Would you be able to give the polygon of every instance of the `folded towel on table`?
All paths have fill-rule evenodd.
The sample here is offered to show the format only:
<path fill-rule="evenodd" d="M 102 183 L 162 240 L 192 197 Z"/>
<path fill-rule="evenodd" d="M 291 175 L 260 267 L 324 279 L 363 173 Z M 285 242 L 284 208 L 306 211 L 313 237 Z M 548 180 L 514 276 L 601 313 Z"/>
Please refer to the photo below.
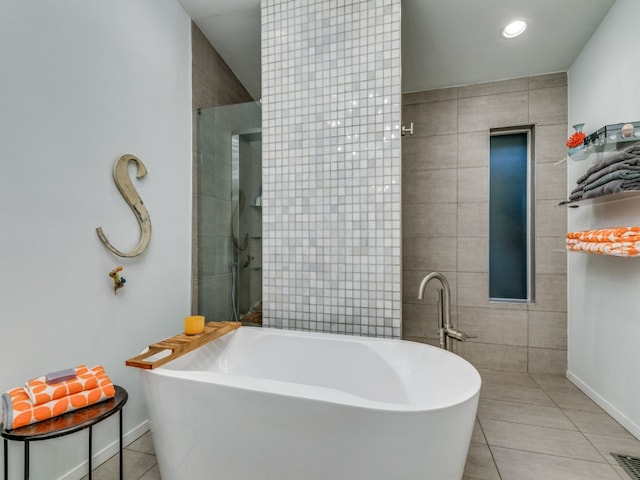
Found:
<path fill-rule="evenodd" d="M 76 373 L 76 378 L 53 384 L 47 384 L 45 375 L 28 381 L 25 385 L 25 390 L 28 395 L 30 400 L 35 406 L 65 396 L 94 388 L 98 386 L 98 376 L 104 373 L 103 366 L 97 366 L 89 369 L 82 364 L 74 369 Z"/>
<path fill-rule="evenodd" d="M 100 402 L 115 396 L 115 389 L 111 381 L 100 366 L 101 371 L 96 373 L 97 387 L 66 395 L 44 403 L 36 405 L 31 400 L 25 388 L 19 387 L 10 390 L 2 395 L 2 422 L 5 429 L 10 430 L 41 421 Z"/>

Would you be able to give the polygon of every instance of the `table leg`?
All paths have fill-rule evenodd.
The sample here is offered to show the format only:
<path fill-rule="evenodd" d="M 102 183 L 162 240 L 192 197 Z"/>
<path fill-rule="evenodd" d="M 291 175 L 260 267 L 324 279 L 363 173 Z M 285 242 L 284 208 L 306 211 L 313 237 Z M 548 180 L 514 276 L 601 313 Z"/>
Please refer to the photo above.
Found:
<path fill-rule="evenodd" d="M 8 480 L 8 440 L 4 438 L 4 480 Z"/>
<path fill-rule="evenodd" d="M 29 441 L 25 441 L 24 452 L 24 480 L 28 480 L 29 478 Z"/>
<path fill-rule="evenodd" d="M 120 409 L 119 416 L 119 466 L 120 480 L 123 480 L 123 428 L 122 409 Z"/>
<path fill-rule="evenodd" d="M 92 426 L 89 426 L 89 443 L 88 464 L 89 468 L 88 479 L 91 480 L 92 478 Z"/>

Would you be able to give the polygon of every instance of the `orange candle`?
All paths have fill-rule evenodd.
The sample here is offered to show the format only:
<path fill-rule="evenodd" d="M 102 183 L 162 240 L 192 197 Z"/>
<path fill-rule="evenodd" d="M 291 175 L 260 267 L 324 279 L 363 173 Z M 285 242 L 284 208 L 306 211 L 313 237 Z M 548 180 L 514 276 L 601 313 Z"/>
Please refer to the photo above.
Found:
<path fill-rule="evenodd" d="M 194 335 L 202 333 L 204 331 L 205 317 L 201 315 L 191 316 L 185 317 L 184 322 L 184 330 L 185 334 L 190 335 Z"/>

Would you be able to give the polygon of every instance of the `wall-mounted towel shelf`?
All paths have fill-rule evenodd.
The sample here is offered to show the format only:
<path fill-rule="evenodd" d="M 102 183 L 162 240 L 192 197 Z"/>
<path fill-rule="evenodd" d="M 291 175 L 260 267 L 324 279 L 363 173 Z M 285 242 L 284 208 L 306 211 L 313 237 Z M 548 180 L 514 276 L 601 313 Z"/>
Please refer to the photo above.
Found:
<path fill-rule="evenodd" d="M 635 190 L 631 191 L 625 191 L 617 193 L 604 195 L 592 198 L 569 201 L 564 201 L 559 203 L 558 206 L 564 206 L 570 208 L 577 208 L 582 205 L 584 206 L 589 205 L 600 205 L 617 202 L 628 200 L 640 197 L 640 190 Z"/>
<path fill-rule="evenodd" d="M 203 333 L 194 335 L 187 335 L 182 333 L 150 345 L 148 349 L 143 353 L 126 361 L 125 365 L 145 369 L 153 369 L 169 362 L 183 355 L 240 327 L 242 322 L 209 322 L 205 324 L 205 328 Z"/>
<path fill-rule="evenodd" d="M 584 148 L 568 155 L 568 157 L 575 161 L 581 161 L 589 159 L 593 160 L 598 158 L 597 155 L 594 159 L 594 155 L 609 153 L 628 147 L 640 142 L 640 122 L 632 122 L 625 124 L 621 123 L 617 124 L 606 125 L 600 128 L 586 137 L 584 141 Z M 630 131 L 623 131 L 626 125 L 630 125 L 633 127 Z"/>

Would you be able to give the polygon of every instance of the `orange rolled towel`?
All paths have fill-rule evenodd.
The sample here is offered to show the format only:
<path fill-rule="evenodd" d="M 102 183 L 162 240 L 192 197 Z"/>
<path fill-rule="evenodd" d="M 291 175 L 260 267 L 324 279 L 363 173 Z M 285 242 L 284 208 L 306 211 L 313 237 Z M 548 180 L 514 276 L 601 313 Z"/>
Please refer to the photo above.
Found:
<path fill-rule="evenodd" d="M 41 404 L 33 404 L 25 388 L 19 387 L 10 390 L 2 395 L 2 421 L 4 429 L 10 430 L 48 419 L 72 411 L 106 400 L 115 396 L 115 389 L 111 381 L 102 368 L 99 367 L 100 371 L 96 374 L 96 387 L 63 396 Z"/>

